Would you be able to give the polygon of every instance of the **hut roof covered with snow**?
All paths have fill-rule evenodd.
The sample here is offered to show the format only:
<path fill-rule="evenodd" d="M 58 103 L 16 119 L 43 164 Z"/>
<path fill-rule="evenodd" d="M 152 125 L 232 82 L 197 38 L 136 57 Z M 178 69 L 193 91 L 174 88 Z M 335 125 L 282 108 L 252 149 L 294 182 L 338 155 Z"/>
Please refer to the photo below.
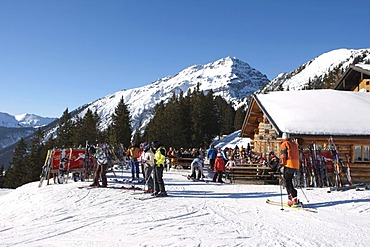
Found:
<path fill-rule="evenodd" d="M 258 128 L 259 123 L 263 121 L 264 115 L 280 137 L 283 132 L 289 133 L 297 137 L 310 135 L 323 136 L 370 136 L 370 94 L 363 92 L 342 91 L 326 89 L 326 90 L 283 91 L 266 94 L 253 95 L 242 129 L 241 136 L 246 137 L 253 138 Z"/>

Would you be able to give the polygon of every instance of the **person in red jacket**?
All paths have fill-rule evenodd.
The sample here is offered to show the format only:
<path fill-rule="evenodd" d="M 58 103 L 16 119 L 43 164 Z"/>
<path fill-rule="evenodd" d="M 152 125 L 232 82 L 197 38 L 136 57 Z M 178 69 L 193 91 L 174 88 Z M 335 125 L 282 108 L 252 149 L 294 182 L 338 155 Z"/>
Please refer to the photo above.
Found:
<path fill-rule="evenodd" d="M 280 156 L 281 164 L 284 168 L 283 175 L 284 179 L 289 201 L 288 202 L 289 206 L 295 205 L 299 203 L 299 201 L 297 198 L 297 191 L 294 187 L 293 182 L 293 177 L 295 172 L 300 168 L 299 155 L 299 148 L 297 143 L 289 139 L 288 133 L 283 133 L 281 142 L 280 146 L 281 154 Z"/>
<path fill-rule="evenodd" d="M 223 173 L 226 169 L 225 165 L 225 161 L 221 152 L 218 152 L 216 158 L 214 165 L 214 169 L 215 173 L 213 178 L 213 182 L 217 182 L 216 181 L 220 183 L 224 183 L 224 181 L 222 179 Z"/>

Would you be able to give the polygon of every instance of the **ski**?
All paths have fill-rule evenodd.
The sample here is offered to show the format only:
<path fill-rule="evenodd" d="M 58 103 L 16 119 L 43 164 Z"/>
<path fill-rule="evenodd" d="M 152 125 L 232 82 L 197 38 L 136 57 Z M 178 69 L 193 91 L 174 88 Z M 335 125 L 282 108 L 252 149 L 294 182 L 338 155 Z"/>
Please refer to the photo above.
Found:
<path fill-rule="evenodd" d="M 370 184 L 360 183 L 362 184 L 358 184 L 356 187 L 356 191 L 361 191 L 370 190 Z"/>
<path fill-rule="evenodd" d="M 54 153 L 54 151 L 52 150 L 48 150 L 47 153 L 44 165 L 42 169 L 42 172 L 40 176 L 40 182 L 38 187 L 41 187 L 43 183 L 44 180 L 48 180 L 49 179 L 50 171 L 52 165 L 52 161 Z"/>
<path fill-rule="evenodd" d="M 99 186 L 79 186 L 76 188 L 83 189 L 92 189 L 96 188 L 111 189 L 128 190 L 138 191 L 142 191 L 143 190 L 142 188 L 133 186 L 129 187 L 121 186 L 122 187 L 110 186 L 105 187 Z"/>
<path fill-rule="evenodd" d="M 330 187 L 330 190 L 327 192 L 330 193 L 332 191 L 344 191 L 352 189 L 356 189 L 358 185 L 357 184 L 353 184 L 351 185 L 340 187 Z"/>
<path fill-rule="evenodd" d="M 333 136 L 331 136 L 328 141 L 328 144 L 333 156 L 334 164 L 336 179 L 336 187 L 344 187 L 344 185 L 342 181 L 341 176 L 343 174 L 347 181 L 349 185 L 352 185 L 352 180 L 350 172 L 350 166 L 348 161 L 347 164 L 347 168 L 344 164 L 343 160 L 340 158 L 337 147 L 336 146 L 332 137 Z"/>
<path fill-rule="evenodd" d="M 278 206 L 285 208 L 293 209 L 298 210 L 306 211 L 309 212 L 318 213 L 318 211 L 317 210 L 313 208 L 307 208 L 306 206 L 305 208 L 303 204 L 290 206 L 286 203 L 283 203 L 283 204 L 280 202 L 272 201 L 268 199 L 266 201 L 267 204 Z"/>
<path fill-rule="evenodd" d="M 195 182 L 204 182 L 208 184 L 208 183 L 221 184 L 228 184 L 225 182 L 221 183 L 219 182 L 215 182 L 211 180 L 201 179 L 200 180 L 193 178 L 189 175 L 183 175 L 181 176 L 187 177 L 188 180 Z"/>
<path fill-rule="evenodd" d="M 140 197 L 134 197 L 134 199 L 139 200 L 146 200 L 158 198 L 160 197 L 152 196 L 142 196 Z"/>
<path fill-rule="evenodd" d="M 163 198 L 170 197 L 170 195 L 164 196 L 153 196 L 149 195 L 151 196 L 146 196 L 134 197 L 134 199 L 139 200 L 146 200 L 158 198 Z"/>

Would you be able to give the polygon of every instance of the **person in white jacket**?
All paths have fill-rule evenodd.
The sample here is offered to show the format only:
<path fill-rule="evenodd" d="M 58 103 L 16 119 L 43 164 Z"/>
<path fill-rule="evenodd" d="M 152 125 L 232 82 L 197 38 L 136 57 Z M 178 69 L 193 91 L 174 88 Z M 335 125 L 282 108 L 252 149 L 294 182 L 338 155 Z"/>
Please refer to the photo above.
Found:
<path fill-rule="evenodd" d="M 147 189 L 143 191 L 146 193 L 152 193 L 154 188 L 153 178 L 152 177 L 152 173 L 154 166 L 154 162 L 155 156 L 151 148 L 149 143 L 144 143 L 143 146 L 143 152 L 141 156 L 140 155 L 141 164 L 142 162 L 144 168 L 145 184 L 147 185 Z"/>
<path fill-rule="evenodd" d="M 203 166 L 201 158 L 195 157 L 191 164 L 191 174 L 190 178 L 194 179 L 199 180 L 203 179 Z M 195 172 L 198 170 L 198 173 Z"/>

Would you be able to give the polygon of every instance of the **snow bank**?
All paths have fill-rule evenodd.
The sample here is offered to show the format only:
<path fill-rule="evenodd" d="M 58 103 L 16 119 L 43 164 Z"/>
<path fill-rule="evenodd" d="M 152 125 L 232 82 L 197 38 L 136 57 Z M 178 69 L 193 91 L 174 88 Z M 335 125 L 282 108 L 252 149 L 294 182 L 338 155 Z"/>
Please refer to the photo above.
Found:
<path fill-rule="evenodd" d="M 0 246 L 167 246 L 367 246 L 370 241 L 370 191 L 349 191 L 327 193 L 327 188 L 317 188 L 303 191 L 311 202 L 307 203 L 299 189 L 299 196 L 303 202 L 318 210 L 318 213 L 307 212 L 288 209 L 281 211 L 279 206 L 265 204 L 266 199 L 280 201 L 280 186 L 270 185 L 252 185 L 218 184 L 188 181 L 183 175 L 190 173 L 184 170 L 165 172 L 164 178 L 170 197 L 142 201 L 133 198 L 143 196 L 137 191 L 115 189 L 111 188 L 81 189 L 77 186 L 88 186 L 88 182 L 72 182 L 62 185 L 50 185 L 39 188 L 37 182 L 28 184 L 0 196 Z M 129 177 L 128 171 L 116 171 L 118 180 Z M 111 173 L 108 185 L 119 187 L 123 184 L 115 181 Z M 286 199 L 285 190 L 282 198 Z"/>

